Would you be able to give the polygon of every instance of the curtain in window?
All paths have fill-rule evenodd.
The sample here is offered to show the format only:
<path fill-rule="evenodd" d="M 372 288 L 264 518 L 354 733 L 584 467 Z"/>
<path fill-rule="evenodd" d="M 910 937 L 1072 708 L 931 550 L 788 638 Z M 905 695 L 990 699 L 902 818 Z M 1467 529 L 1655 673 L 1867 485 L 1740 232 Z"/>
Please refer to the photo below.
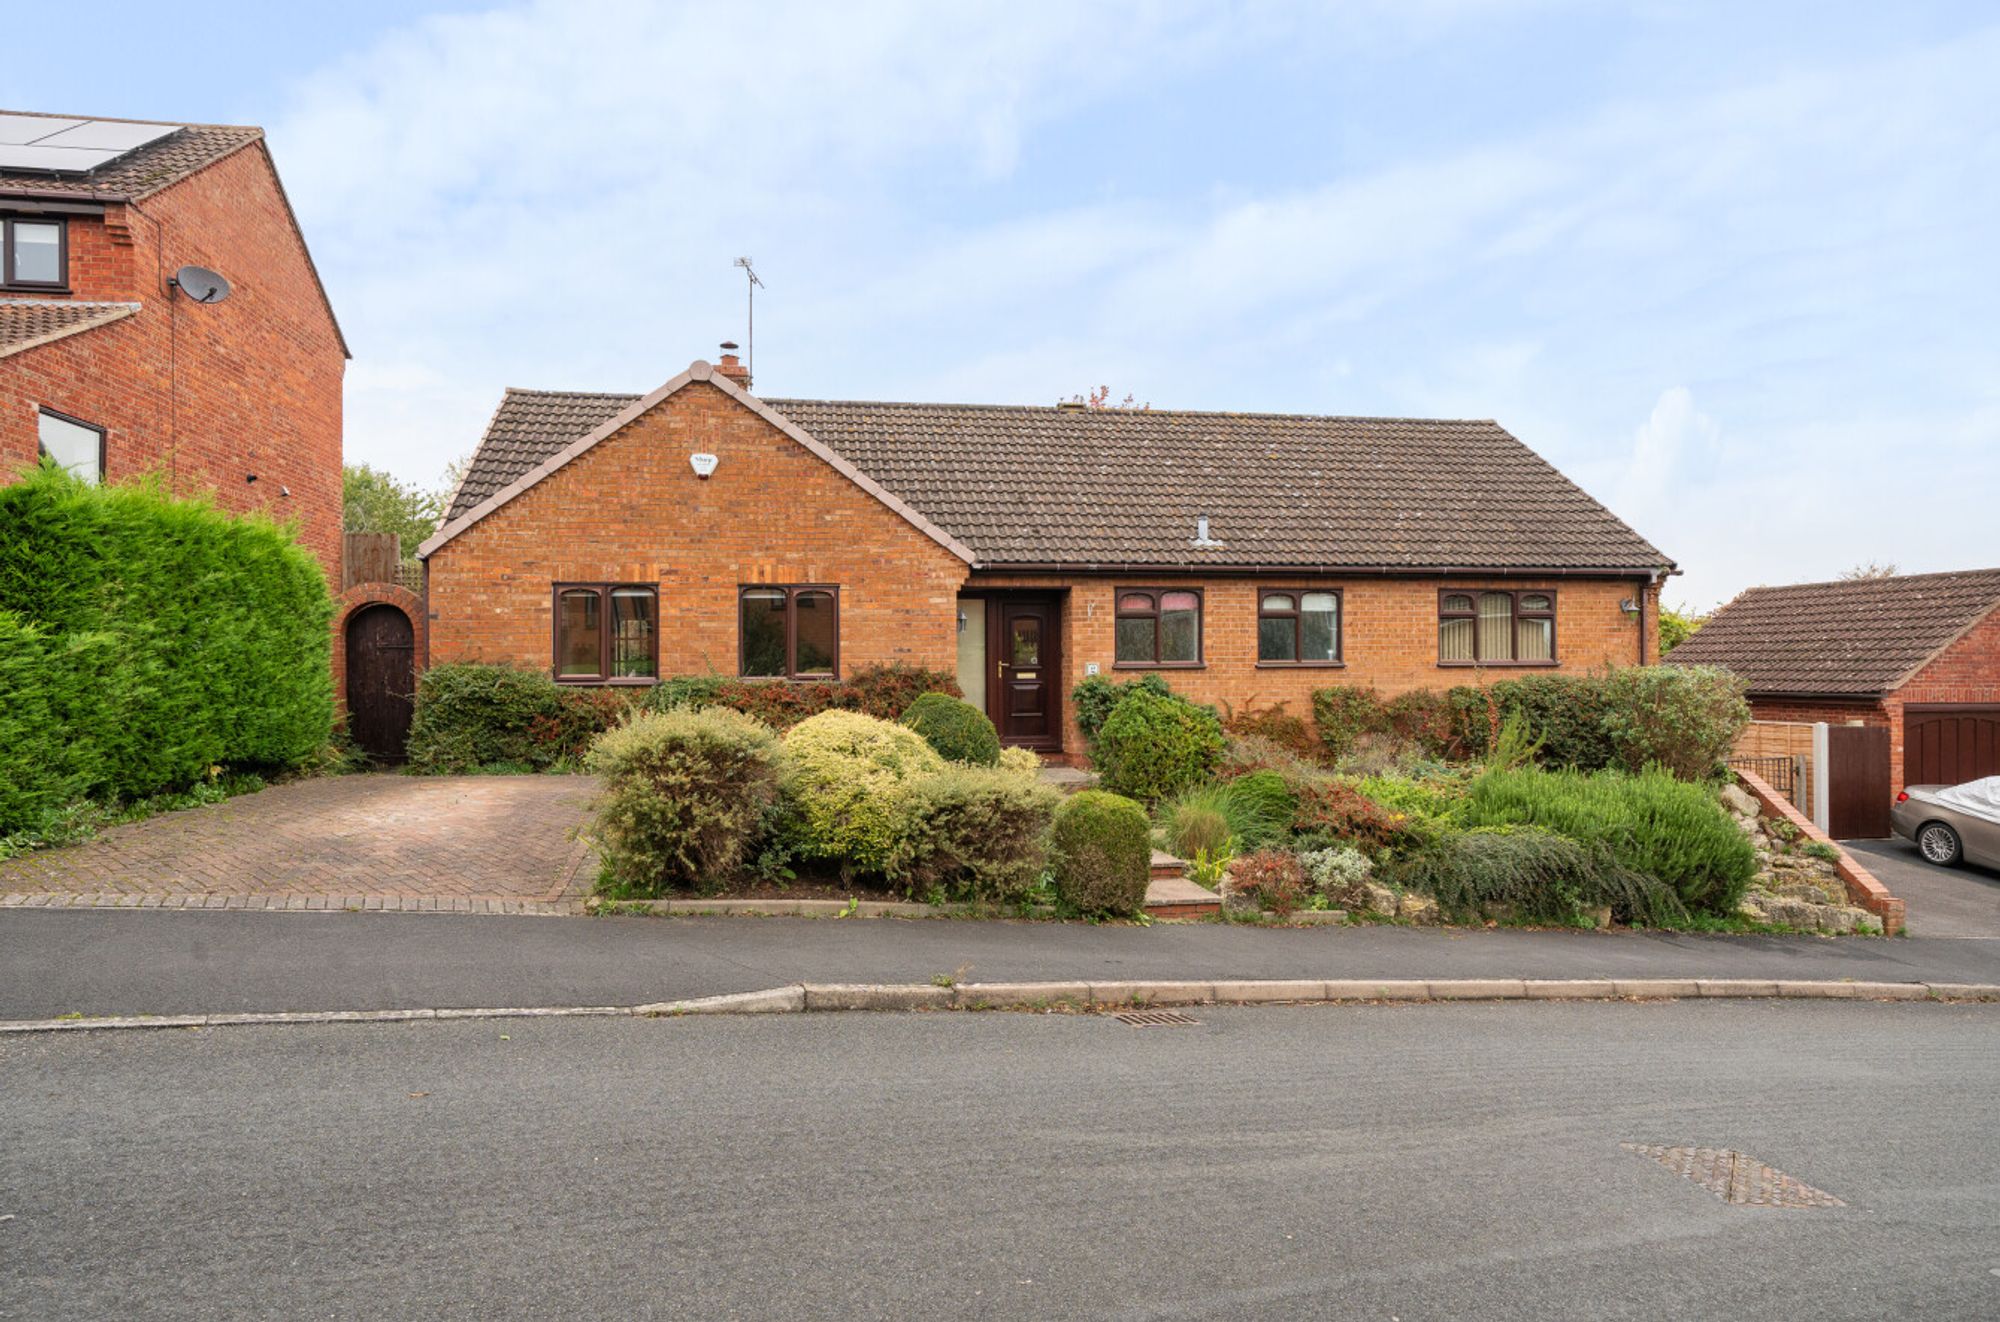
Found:
<path fill-rule="evenodd" d="M 1337 659 L 1339 654 L 1339 597 L 1333 593 L 1305 593 L 1300 598 L 1300 635 L 1299 660 L 1306 662 L 1329 662 Z"/>
<path fill-rule="evenodd" d="M 1524 662 L 1553 660 L 1553 598 L 1545 594 L 1523 594 L 1519 600 L 1519 617 L 1516 628 L 1517 647 L 1516 659 Z"/>
<path fill-rule="evenodd" d="M 1475 644 L 1475 622 L 1471 616 L 1473 601 L 1469 595 L 1449 594 L 1442 598 L 1440 609 L 1443 616 L 1440 621 L 1440 660 L 1451 662 L 1471 662 L 1477 659 Z"/>
<path fill-rule="evenodd" d="M 1513 598 L 1507 593 L 1491 592 L 1480 594 L 1478 614 L 1478 658 L 1485 661 L 1504 661 L 1511 658 L 1513 649 Z"/>
<path fill-rule="evenodd" d="M 1200 658 L 1200 598 L 1196 593 L 1182 591 L 1161 593 L 1159 634 L 1160 662 L 1197 662 Z"/>
<path fill-rule="evenodd" d="M 1118 662 L 1150 663 L 1156 660 L 1157 619 L 1153 594 L 1133 592 L 1124 594 L 1118 599 L 1115 629 L 1115 657 Z"/>
<path fill-rule="evenodd" d="M 1263 595 L 1260 603 L 1259 636 L 1259 660 L 1267 662 L 1293 662 L 1298 660 L 1295 598 L 1290 594 L 1272 593 Z"/>

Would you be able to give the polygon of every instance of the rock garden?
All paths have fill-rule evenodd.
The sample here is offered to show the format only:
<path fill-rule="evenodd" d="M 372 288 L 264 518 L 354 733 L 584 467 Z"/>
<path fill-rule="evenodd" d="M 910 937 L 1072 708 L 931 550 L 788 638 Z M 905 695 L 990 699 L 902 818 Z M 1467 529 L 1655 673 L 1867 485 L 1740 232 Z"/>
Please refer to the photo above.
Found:
<path fill-rule="evenodd" d="M 1635 668 L 1588 676 L 1538 675 L 1384 699 L 1362 687 L 1320 689 L 1309 716 L 1275 706 L 1217 709 L 1185 699 L 1159 674 L 1120 682 L 1093 675 L 1070 695 L 1099 785 L 1067 795 L 1048 784 L 1034 755 L 1002 748 L 986 715 L 960 698 L 949 675 L 889 667 L 815 685 L 686 676 L 634 693 L 565 689 L 530 671 L 452 664 L 425 674 L 411 744 L 413 770 L 589 770 L 603 785 L 591 838 L 603 863 L 598 891 L 608 901 L 704 896 L 842 896 L 968 906 L 988 913 L 1120 918 L 1140 913 L 1156 850 L 1184 861 L 1188 878 L 1218 896 L 1226 920 L 1506 924 L 1839 932 L 1865 930 L 1818 845 L 1790 839 L 1729 781 L 1724 759 L 1748 715 L 1738 683 L 1725 674 L 1691 668 Z"/>

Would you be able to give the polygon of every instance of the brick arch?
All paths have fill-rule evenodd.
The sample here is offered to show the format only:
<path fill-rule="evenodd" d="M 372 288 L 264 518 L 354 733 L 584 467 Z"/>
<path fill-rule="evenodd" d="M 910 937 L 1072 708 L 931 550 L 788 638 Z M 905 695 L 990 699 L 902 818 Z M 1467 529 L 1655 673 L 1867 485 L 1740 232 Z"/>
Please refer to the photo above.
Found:
<path fill-rule="evenodd" d="M 344 727 L 346 716 L 346 629 L 349 618 L 358 610 L 371 605 L 385 604 L 400 610 L 411 622 L 414 647 L 413 671 L 420 676 L 427 663 L 427 616 L 423 598 L 401 585 L 385 582 L 359 583 L 336 596 L 336 610 L 332 623 L 332 666 L 336 701 L 339 708 L 339 719 Z"/>

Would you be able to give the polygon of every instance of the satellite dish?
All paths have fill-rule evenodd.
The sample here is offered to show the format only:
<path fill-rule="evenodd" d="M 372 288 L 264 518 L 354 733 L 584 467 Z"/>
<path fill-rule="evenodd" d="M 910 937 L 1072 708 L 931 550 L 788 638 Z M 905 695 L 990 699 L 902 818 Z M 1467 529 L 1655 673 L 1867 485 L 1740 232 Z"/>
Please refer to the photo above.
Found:
<path fill-rule="evenodd" d="M 230 294 L 231 287 L 228 281 L 218 273 L 203 267 L 190 265 L 179 269 L 170 283 L 197 303 L 209 304 L 221 302 Z"/>

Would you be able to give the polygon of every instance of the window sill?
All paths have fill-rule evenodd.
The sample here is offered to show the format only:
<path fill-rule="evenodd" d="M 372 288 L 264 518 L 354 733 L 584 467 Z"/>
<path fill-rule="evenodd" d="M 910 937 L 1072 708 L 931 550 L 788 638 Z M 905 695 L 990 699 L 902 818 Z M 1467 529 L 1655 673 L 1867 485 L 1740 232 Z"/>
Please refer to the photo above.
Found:
<path fill-rule="evenodd" d="M 1206 669 L 1206 662 L 1157 662 L 1153 663 L 1133 662 L 1114 662 L 1112 670 L 1127 671 L 1173 670 L 1199 670 Z"/>
<path fill-rule="evenodd" d="M 1258 669 L 1283 670 L 1328 669 L 1340 669 L 1345 668 L 1344 660 L 1297 662 L 1275 661 L 1258 661 L 1254 666 Z"/>
<path fill-rule="evenodd" d="M 636 688 L 656 686 L 659 682 L 658 677 L 622 677 L 616 678 L 565 676 L 553 676 L 554 682 L 561 686 L 578 687 L 627 687 Z"/>
<path fill-rule="evenodd" d="M 1547 661 L 1441 661 L 1437 663 L 1439 668 L 1455 669 L 1557 669 L 1563 664 L 1559 659 Z"/>
<path fill-rule="evenodd" d="M 815 683 L 837 683 L 841 680 L 834 674 L 821 674 L 790 676 L 780 675 L 739 675 L 735 679 L 748 683 L 779 683 L 800 685 Z"/>
<path fill-rule="evenodd" d="M 57 286 L 25 284 L 0 284 L 0 292 L 24 294 L 40 294 L 60 296 L 69 296 L 73 294 L 73 289 L 66 286 Z"/>

